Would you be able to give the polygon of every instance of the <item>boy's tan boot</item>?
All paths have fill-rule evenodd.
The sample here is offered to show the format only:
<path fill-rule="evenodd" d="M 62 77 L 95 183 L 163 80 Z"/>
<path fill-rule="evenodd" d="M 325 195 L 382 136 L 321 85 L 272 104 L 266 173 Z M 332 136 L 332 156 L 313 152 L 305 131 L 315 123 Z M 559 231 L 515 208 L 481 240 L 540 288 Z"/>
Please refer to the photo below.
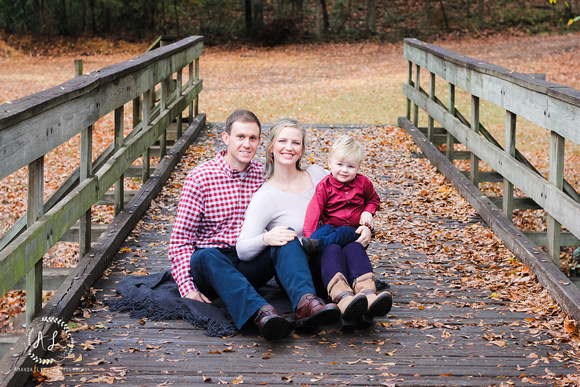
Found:
<path fill-rule="evenodd" d="M 374 317 L 381 316 L 385 316 L 390 311 L 392 304 L 392 297 L 390 293 L 386 291 L 384 291 L 379 294 L 376 293 L 375 277 L 373 273 L 367 273 L 354 280 L 353 287 L 356 295 L 366 295 L 368 302 L 368 309 L 366 314 Z"/>
<path fill-rule="evenodd" d="M 360 316 L 367 311 L 368 303 L 367 299 L 363 294 L 355 296 L 352 289 L 343 274 L 339 272 L 333 277 L 327 286 L 327 291 L 333 302 L 337 304 L 342 314 L 342 318 L 347 320 L 354 317 Z"/>

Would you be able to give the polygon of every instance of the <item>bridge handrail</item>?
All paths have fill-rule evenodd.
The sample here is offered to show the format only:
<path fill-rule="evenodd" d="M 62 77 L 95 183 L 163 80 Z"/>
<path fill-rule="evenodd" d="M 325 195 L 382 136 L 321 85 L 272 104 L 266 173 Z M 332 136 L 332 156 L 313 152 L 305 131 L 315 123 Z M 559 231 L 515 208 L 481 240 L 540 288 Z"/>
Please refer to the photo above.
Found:
<path fill-rule="evenodd" d="M 580 145 L 580 91 L 570 87 L 549 82 L 455 53 L 451 51 L 413 39 L 404 39 L 404 54 L 408 62 L 408 80 L 403 85 L 403 92 L 407 98 L 407 119 L 413 118 L 413 125 L 418 126 L 418 107 L 428 114 L 428 138 L 432 141 L 435 135 L 434 120 L 442 125 L 447 134 L 448 158 L 453 159 L 452 143 L 456 140 L 466 146 L 471 153 L 471 163 L 470 178 L 476 185 L 479 181 L 479 159 L 484 161 L 504 178 L 503 213 L 511 219 L 514 204 L 513 187 L 517 187 L 548 213 L 547 247 L 549 256 L 559 265 L 562 226 L 572 233 L 574 242 L 580 237 L 580 207 L 575 192 L 564 193 L 563 188 L 573 191 L 564 179 L 564 149 L 565 139 Z M 549 181 L 518 157 L 516 146 L 516 119 L 518 115 L 550 131 L 551 143 Z M 483 127 L 479 121 L 479 102 L 480 98 L 506 109 L 506 140 L 505 149 L 481 135 Z M 459 113 L 455 105 L 455 87 L 471 93 L 471 122 L 467 122 Z M 449 101 L 446 107 L 435 95 L 436 75 L 449 83 Z M 429 73 L 429 92 L 420 87 L 420 68 L 425 68 Z M 413 78 L 413 65 L 416 69 Z"/>
<path fill-rule="evenodd" d="M 198 97 L 202 89 L 202 82 L 199 78 L 199 59 L 203 52 L 203 36 L 192 36 L 121 63 L 74 78 L 60 85 L 0 106 L 0 180 L 27 165 L 29 176 L 26 231 L 15 235 L 0 251 L 0 298 L 26 275 L 27 303 L 27 318 L 28 322 L 39 311 L 42 292 L 42 257 L 78 220 L 82 227 L 80 234 L 81 255 L 90 248 L 90 209 L 111 187 L 115 185 L 115 209 L 118 213 L 123 207 L 123 175 L 138 157 L 143 156 L 143 181 L 149 177 L 149 148 L 159 140 L 162 144 L 161 159 L 164 155 L 166 129 L 172 121 L 178 120 L 178 139 L 181 135 L 182 112 L 188 108 L 190 121 L 197 115 Z M 68 182 L 67 193 L 47 206 L 43 199 L 43 161 L 46 154 L 81 132 L 81 165 L 74 185 Z M 96 160 L 92 162 L 92 125 L 110 112 L 115 112 L 115 141 Z M 124 105 L 133 101 L 133 131 L 124 137 Z M 188 81 L 183 83 L 183 69 L 188 71 Z"/>

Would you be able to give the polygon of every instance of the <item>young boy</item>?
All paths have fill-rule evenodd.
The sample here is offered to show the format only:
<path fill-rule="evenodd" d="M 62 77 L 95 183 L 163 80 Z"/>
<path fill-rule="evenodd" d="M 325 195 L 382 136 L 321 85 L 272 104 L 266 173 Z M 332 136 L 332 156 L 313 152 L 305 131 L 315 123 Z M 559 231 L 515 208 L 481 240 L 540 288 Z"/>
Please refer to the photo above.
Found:
<path fill-rule="evenodd" d="M 343 247 L 356 240 L 361 236 L 354 231 L 362 224 L 372 229 L 373 217 L 380 204 L 380 199 L 373 186 L 372 182 L 366 177 L 358 173 L 364 154 L 363 146 L 350 136 L 345 135 L 338 138 L 333 145 L 330 151 L 328 163 L 331 174 L 317 185 L 315 194 L 309 205 L 305 218 L 304 229 L 304 236 L 301 241 L 307 253 L 312 254 L 322 251 L 330 244 L 337 244 Z"/>
<path fill-rule="evenodd" d="M 364 248 L 354 243 L 359 237 L 355 230 L 362 225 L 372 228 L 373 217 L 380 204 L 380 199 L 369 179 L 358 173 L 364 154 L 363 146 L 350 136 L 344 135 L 337 139 L 330 150 L 329 161 L 330 175 L 321 180 L 307 209 L 303 231 L 304 236 L 301 240 L 304 249 L 311 255 L 317 254 L 315 259 L 321 270 L 321 279 L 331 300 L 336 303 L 341 311 L 343 326 L 360 325 L 352 322 L 361 320 L 372 323 L 372 317 L 384 316 L 391 310 L 392 296 L 387 291 L 377 294 L 372 266 Z"/>

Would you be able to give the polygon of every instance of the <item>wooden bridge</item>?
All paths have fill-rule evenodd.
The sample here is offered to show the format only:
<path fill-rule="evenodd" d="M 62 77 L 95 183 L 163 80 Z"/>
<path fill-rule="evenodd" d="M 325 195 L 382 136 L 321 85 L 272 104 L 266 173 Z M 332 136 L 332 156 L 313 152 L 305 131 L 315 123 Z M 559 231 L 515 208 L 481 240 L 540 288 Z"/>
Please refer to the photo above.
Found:
<path fill-rule="evenodd" d="M 552 253 L 565 241 L 576 243 L 580 207 L 559 171 L 563 161 L 563 138 L 576 142 L 580 103 L 576 91 L 529 78 L 409 39 L 404 47 L 409 64 L 409 82 L 402 87 L 409 100 L 407 117 L 399 118 L 399 127 L 389 126 L 311 124 L 312 146 L 320 146 L 339 132 L 347 131 L 367 142 L 369 154 L 365 173 L 371 175 L 384 204 L 376 223 L 379 231 L 369 250 L 376 272 L 390 284 L 394 299 L 393 311 L 368 329 L 343 332 L 339 326 L 324 327 L 320 332 L 297 332 L 280 342 L 266 342 L 254 333 L 224 337 L 209 337 L 201 330 L 182 320 L 155 321 L 109 310 L 106 303 L 117 298 L 116 284 L 129 275 L 153 274 L 168 269 L 167 246 L 180 186 L 188 170 L 217 151 L 222 124 L 206 122 L 205 115 L 197 113 L 196 100 L 202 88 L 198 75 L 198 59 L 202 52 L 202 38 L 192 37 L 91 75 L 82 77 L 14 104 L 0 113 L 0 178 L 29 164 L 29 217 L 19 229 L 2 238 L 0 257 L 2 295 L 27 274 L 28 329 L 47 338 L 62 321 L 69 323 L 61 336 L 66 356 L 56 365 L 43 363 L 47 353 L 26 335 L 10 343 L 0 366 L 0 385 L 32 385 L 46 377 L 42 385 L 106 385 L 116 383 L 132 385 L 234 384 L 287 385 L 572 385 L 579 382 L 578 351 L 579 291 L 544 252 L 509 221 L 494 204 L 502 201 L 504 214 L 530 201 L 513 197 L 513 183 L 554 219 L 546 236 L 530 236 L 547 242 Z M 486 136 L 478 121 L 478 98 L 485 98 L 507 109 L 508 138 L 515 138 L 515 114 L 526 116 L 526 110 L 513 105 L 512 93 L 522 93 L 537 106 L 546 106 L 541 123 L 553 133 L 555 162 L 549 181 L 523 170 L 513 140 L 504 150 Z M 76 222 L 83 257 L 43 309 L 38 301 L 42 284 L 42 257 L 49 247 L 73 231 Z M 81 166 L 60 191 L 43 204 L 42 183 L 42 156 L 62 141 L 81 132 Z M 116 112 L 116 142 L 96 160 L 90 162 L 91 125 L 111 110 Z M 117 187 L 112 196 L 117 216 L 98 239 L 91 236 L 90 207 L 105 199 L 110 186 Z M 471 124 L 455 109 L 454 92 L 448 92 L 448 109 L 435 94 L 435 75 L 472 94 Z M 136 175 L 135 159 L 142 157 L 143 187 L 126 202 L 121 179 Z M 503 199 L 487 198 L 476 185 L 487 178 L 498 180 L 499 173 L 506 178 Z M 123 136 L 124 104 L 133 105 L 133 131 Z M 460 142 L 470 150 L 439 151 L 440 144 Z M 420 67 L 430 70 L 428 93 L 421 89 Z M 472 172 L 456 169 L 453 160 L 471 159 Z M 492 166 L 496 175 L 479 172 L 478 159 Z M 428 112 L 427 127 L 419 127 L 419 107 Z M 154 172 L 149 173 L 151 154 L 161 155 Z M 13 157 L 14 145 L 25 149 Z M 558 232 L 561 223 L 571 235 Z M 323 162 L 313 153 L 312 162 Z M 494 91 L 505 97 L 494 99 Z M 558 115 L 557 125 L 549 120 Z"/>

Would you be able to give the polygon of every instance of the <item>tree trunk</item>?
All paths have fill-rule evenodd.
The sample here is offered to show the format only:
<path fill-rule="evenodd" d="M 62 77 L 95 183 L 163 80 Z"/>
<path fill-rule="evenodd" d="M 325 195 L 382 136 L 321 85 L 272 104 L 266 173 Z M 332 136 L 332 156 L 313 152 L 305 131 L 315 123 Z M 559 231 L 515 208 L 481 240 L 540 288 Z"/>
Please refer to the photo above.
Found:
<path fill-rule="evenodd" d="M 80 32 L 81 34 L 85 33 L 86 23 L 87 9 L 87 5 L 86 1 L 82 1 L 81 12 L 80 28 Z"/>
<path fill-rule="evenodd" d="M 259 27 L 263 26 L 264 22 L 263 13 L 263 0 L 254 0 L 253 21 L 253 26 L 255 27 Z"/>
<path fill-rule="evenodd" d="M 250 35 L 251 32 L 253 27 L 252 22 L 252 3 L 251 5 L 252 0 L 244 0 L 245 2 L 245 23 L 246 35 Z"/>
<path fill-rule="evenodd" d="M 329 31 L 329 17 L 326 2 L 326 0 L 320 0 L 323 22 L 323 33 L 326 35 Z"/>
<path fill-rule="evenodd" d="M 161 14 L 161 20 L 163 35 L 167 35 L 167 27 L 165 11 L 165 1 L 163 0 L 161 2 L 161 9 L 162 7 Z"/>
<path fill-rule="evenodd" d="M 69 35 L 69 22 L 67 18 L 66 0 L 59 0 L 58 7 L 58 21 L 59 27 L 58 25 L 59 33 L 62 35 Z"/>
<path fill-rule="evenodd" d="M 174 8 L 175 21 L 176 25 L 176 35 L 179 36 L 180 36 L 180 31 L 179 18 L 177 4 L 177 0 L 174 0 L 173 4 Z"/>
<path fill-rule="evenodd" d="M 430 34 L 431 30 L 431 17 L 430 0 L 425 0 L 425 8 L 426 22 L 425 27 L 426 25 L 427 34 Z"/>
<path fill-rule="evenodd" d="M 369 32 L 374 33 L 376 32 L 376 0 L 367 0 L 367 28 Z"/>
<path fill-rule="evenodd" d="M 484 26 L 484 0 L 479 0 L 478 7 L 478 26 L 480 30 L 482 30 Z"/>
<path fill-rule="evenodd" d="M 91 22 L 90 33 L 95 33 L 96 29 L 96 21 L 95 14 L 96 10 L 95 5 L 95 0 L 88 0 L 91 14 Z"/>
<path fill-rule="evenodd" d="M 443 17 L 445 25 L 446 30 L 448 33 L 450 29 L 448 19 L 447 19 L 444 7 L 443 0 L 439 0 L 440 4 L 441 10 Z"/>

